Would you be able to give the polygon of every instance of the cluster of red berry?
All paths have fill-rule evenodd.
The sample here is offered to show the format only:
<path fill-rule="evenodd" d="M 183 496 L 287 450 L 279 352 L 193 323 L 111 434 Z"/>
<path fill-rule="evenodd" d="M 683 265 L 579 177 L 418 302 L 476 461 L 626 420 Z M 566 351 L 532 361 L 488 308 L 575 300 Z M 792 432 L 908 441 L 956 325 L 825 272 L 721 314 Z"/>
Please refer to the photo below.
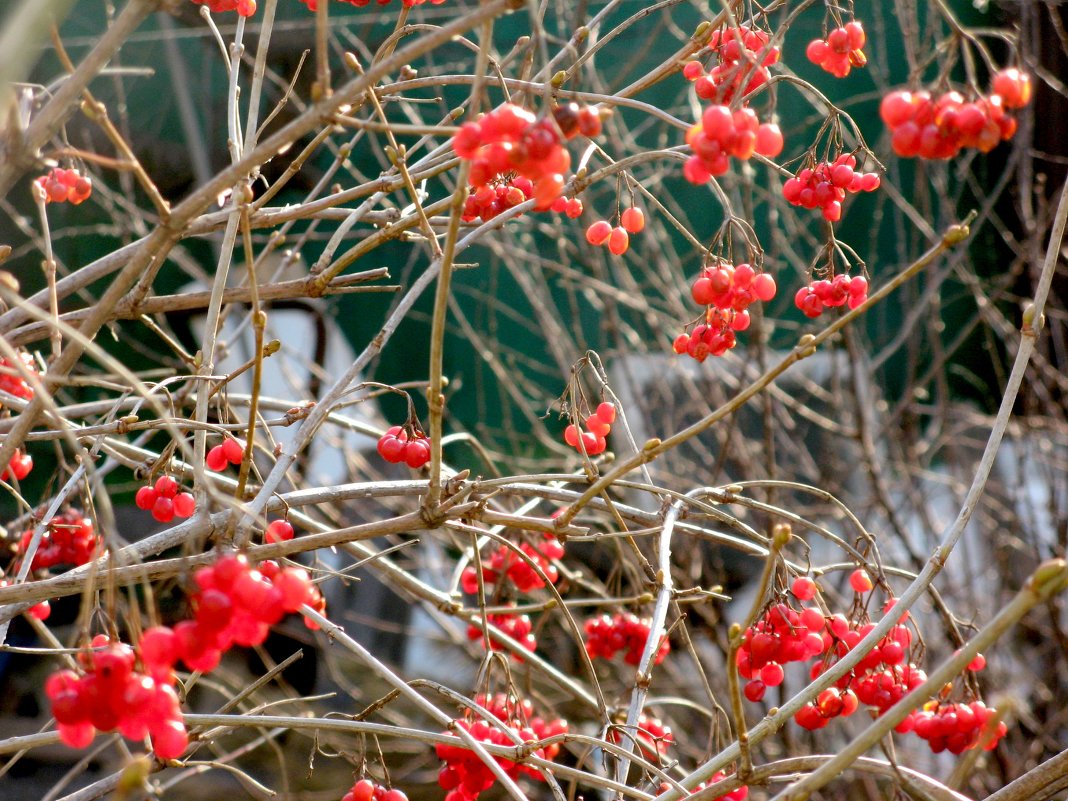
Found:
<path fill-rule="evenodd" d="M 845 274 L 839 274 L 830 279 L 817 279 L 800 288 L 794 297 L 795 305 L 809 318 L 819 317 L 825 308 L 846 305 L 851 309 L 855 309 L 867 300 L 868 290 L 868 280 L 860 275 L 851 277 Z"/>
<path fill-rule="evenodd" d="M 33 468 L 33 461 L 32 457 L 29 453 L 17 448 L 14 451 L 8 464 L 0 474 L 0 480 L 7 481 L 13 478 L 20 481 L 26 478 Z"/>
<path fill-rule="evenodd" d="M 968 100 L 956 90 L 945 93 L 935 99 L 928 91 L 895 90 L 882 99 L 879 115 L 892 132 L 891 145 L 898 156 L 930 159 L 946 159 L 954 157 L 964 148 L 974 148 L 987 153 L 1001 141 L 1011 139 L 1017 128 L 1017 121 L 1005 110 L 1022 108 L 1030 102 L 1031 85 L 1029 75 L 1016 69 L 1008 69 L 1000 72 L 994 77 L 992 94 Z"/>
<path fill-rule="evenodd" d="M 225 470 L 228 465 L 240 465 L 244 456 L 245 446 L 244 442 L 228 436 L 222 443 L 209 449 L 205 458 L 206 467 L 210 470 L 217 472 Z"/>
<path fill-rule="evenodd" d="M 810 61 L 836 77 L 842 78 L 848 75 L 852 67 L 865 67 L 867 59 L 862 49 L 866 41 L 866 36 L 861 22 L 854 20 L 831 31 L 825 39 L 814 39 L 806 47 L 806 56 Z"/>
<path fill-rule="evenodd" d="M 942 703 L 938 701 L 927 702 L 921 710 L 913 711 L 897 728 L 900 732 L 903 726 L 925 740 L 935 754 L 945 750 L 956 755 L 976 747 L 983 741 L 983 750 L 993 750 L 1008 731 L 1005 721 L 992 722 L 997 710 L 987 707 L 980 699 L 968 703 Z"/>
<path fill-rule="evenodd" d="M 697 325 L 691 333 L 682 332 L 674 341 L 673 348 L 676 354 L 686 354 L 702 363 L 709 355 L 719 356 L 736 345 L 736 332 L 746 330 L 751 322 L 747 308 L 756 300 L 767 302 L 773 298 L 777 290 L 775 280 L 768 273 L 757 273 L 750 264 L 744 263 L 736 266 L 726 262 L 720 262 L 706 267 L 691 286 L 691 295 L 696 303 L 707 307 L 703 323 Z"/>
<path fill-rule="evenodd" d="M 142 640 L 142 650 L 151 649 L 154 663 L 170 668 L 180 659 L 191 670 L 209 672 L 218 665 L 224 652 L 236 644 L 247 647 L 261 644 L 266 639 L 270 626 L 280 621 L 285 614 L 297 612 L 306 604 L 319 610 L 325 609 L 325 601 L 303 568 L 281 568 L 275 561 L 265 561 L 254 568 L 243 555 L 228 554 L 219 557 L 213 565 L 198 568 L 194 573 L 196 588 L 190 597 L 195 619 L 181 621 L 172 628 L 161 626 L 146 631 Z M 316 625 L 306 619 L 309 629 Z"/>
<path fill-rule="evenodd" d="M 0 390 L 17 397 L 30 401 L 34 395 L 32 387 L 28 384 L 20 371 L 6 358 L 0 356 Z M 22 363 L 20 368 L 35 374 L 36 372 L 32 356 L 25 352 L 21 352 L 17 355 Z"/>
<path fill-rule="evenodd" d="M 501 545 L 493 553 L 488 561 L 482 561 L 481 567 L 484 584 L 489 585 L 508 579 L 519 592 L 528 592 L 547 586 L 537 570 L 520 557 L 509 546 Z M 555 584 L 559 576 L 557 568 L 551 562 L 564 556 L 564 547 L 551 533 L 543 533 L 541 542 L 536 545 L 526 542 L 521 543 L 519 548 L 540 570 L 551 583 Z M 475 595 L 478 591 L 478 568 L 469 565 L 462 571 L 461 586 L 464 592 Z"/>
<path fill-rule="evenodd" d="M 767 82 L 770 78 L 769 66 L 779 61 L 781 52 L 777 47 L 768 48 L 769 36 L 765 31 L 742 24 L 737 28 L 729 27 L 713 32 L 707 48 L 716 56 L 717 64 L 706 74 L 704 64 L 699 60 L 690 61 L 683 67 L 683 75 L 693 83 L 697 96 L 705 100 L 728 104 L 732 101 L 744 84 L 743 95 L 747 95 Z"/>
<path fill-rule="evenodd" d="M 771 158 L 782 152 L 784 142 L 780 127 L 773 123 L 761 123 L 753 110 L 745 107 L 732 111 L 727 105 L 713 104 L 705 109 L 700 120 L 689 129 L 686 138 L 694 153 L 685 163 L 684 176 L 693 184 L 704 184 L 714 176 L 723 175 L 729 168 L 729 156 L 746 161 L 755 153 Z"/>
<path fill-rule="evenodd" d="M 629 249 L 629 235 L 639 233 L 644 229 L 645 221 L 644 214 L 640 208 L 630 207 L 622 212 L 620 216 L 619 225 L 613 227 L 608 221 L 604 220 L 597 221 L 590 225 L 586 232 L 586 238 L 589 243 L 596 246 L 607 244 L 609 251 L 615 255 L 621 255 Z"/>
<path fill-rule="evenodd" d="M 239 15 L 246 17 L 252 16 L 257 11 L 257 0 L 191 0 L 198 5 L 206 5 L 212 13 L 220 13 L 232 11 L 237 11 Z"/>
<path fill-rule="evenodd" d="M 408 797 L 403 791 L 396 789 L 389 789 L 368 779 L 363 779 L 355 782 L 352 788 L 342 797 L 341 801 L 408 801 Z"/>
<path fill-rule="evenodd" d="M 749 790 L 748 786 L 744 785 L 724 795 L 722 795 L 708 801 L 745 801 L 749 794 Z M 724 771 L 716 771 L 708 781 L 700 783 L 690 792 L 690 796 L 698 792 L 728 777 Z M 660 795 L 671 789 L 671 785 L 664 781 L 660 786 L 657 794 Z"/>
<path fill-rule="evenodd" d="M 50 601 L 46 600 L 32 606 L 26 610 L 26 614 L 39 620 L 46 620 L 51 614 Z M 0 579 L 0 587 L 4 587 L 11 586 L 11 582 L 7 579 Z"/>
<path fill-rule="evenodd" d="M 644 756 L 650 759 L 656 759 L 663 756 L 674 741 L 672 730 L 658 718 L 648 716 L 644 712 L 639 715 L 635 739 Z M 605 738 L 610 742 L 618 744 L 622 740 L 621 727 L 616 726 L 609 729 Z"/>
<path fill-rule="evenodd" d="M 563 191 L 565 173 L 570 167 L 571 157 L 561 140 L 560 130 L 552 118 L 536 119 L 532 113 L 514 104 L 506 103 L 484 115 L 477 121 L 465 123 L 453 138 L 453 149 L 459 158 L 471 161 L 470 182 L 476 189 L 493 185 L 500 175 L 514 173 L 533 182 L 533 195 L 538 210 L 548 210 Z"/>
<path fill-rule="evenodd" d="M 584 419 L 585 431 L 574 424 L 570 424 L 565 428 L 564 435 L 565 443 L 588 456 L 597 455 L 605 451 L 607 444 L 607 437 L 616 418 L 616 408 L 614 403 L 606 401 L 599 404 L 596 410 Z"/>
<path fill-rule="evenodd" d="M 815 607 L 804 608 L 799 612 L 781 602 L 769 608 L 757 622 L 745 629 L 736 659 L 739 675 L 748 681 L 744 688 L 745 697 L 755 702 L 763 698 L 767 687 L 779 686 L 784 680 L 784 664 L 803 661 L 822 654 L 831 644 L 831 639 L 826 630 L 827 622 L 821 610 Z"/>
<path fill-rule="evenodd" d="M 651 619 L 641 618 L 632 613 L 617 613 L 611 616 L 606 614 L 587 620 L 583 626 L 586 634 L 585 649 L 590 658 L 602 657 L 610 660 L 620 651 L 624 651 L 623 661 L 627 664 L 636 666 L 640 663 L 642 654 L 651 633 Z M 661 636 L 653 663 L 659 666 L 670 652 L 670 644 L 666 636 Z"/>
<path fill-rule="evenodd" d="M 532 632 L 533 627 L 529 616 L 504 613 L 487 615 L 486 619 L 491 628 L 489 634 L 491 651 L 505 651 L 505 645 L 495 638 L 493 628 L 497 629 L 503 634 L 516 641 L 530 652 L 535 652 L 537 645 L 536 639 Z M 467 632 L 468 639 L 474 641 L 482 638 L 482 627 L 470 623 Z M 518 655 L 513 655 L 518 661 L 522 661 Z"/>
<path fill-rule="evenodd" d="M 31 570 L 48 569 L 57 565 L 81 565 L 89 562 L 100 541 L 91 520 L 85 517 L 80 510 L 71 509 L 54 517 L 43 534 L 31 564 Z M 22 534 L 16 548 L 18 554 L 24 554 L 33 536 L 33 529 L 29 529 Z"/>
<path fill-rule="evenodd" d="M 597 106 L 580 106 L 576 103 L 570 102 L 556 106 L 553 110 L 553 117 L 565 139 L 570 141 L 580 135 L 590 138 L 598 137 L 602 131 L 601 112 Z"/>
<path fill-rule="evenodd" d="M 179 492 L 180 487 L 175 479 L 167 475 L 158 477 L 154 485 L 147 485 L 140 488 L 135 497 L 135 504 L 138 508 L 151 511 L 152 516 L 161 523 L 171 522 L 175 517 L 188 518 L 195 512 L 196 503 L 193 494 L 187 491 Z"/>
<path fill-rule="evenodd" d="M 551 208 L 552 211 L 565 214 L 570 219 L 576 219 L 583 213 L 584 207 L 582 201 L 576 197 L 569 198 L 565 196 L 561 196 L 555 200 Z"/>
<path fill-rule="evenodd" d="M 54 672 L 45 682 L 45 692 L 50 701 L 60 739 L 73 748 L 84 748 L 90 744 L 97 730 L 105 732 L 117 729 L 126 737 L 139 741 L 150 735 L 153 749 L 160 759 L 171 759 L 179 757 L 189 743 L 172 677 L 168 679 L 153 675 L 149 661 L 142 652 L 143 673 L 135 670 L 136 654 L 129 645 L 110 641 L 106 635 L 97 635 L 92 642 L 93 651 L 79 655 L 79 662 L 86 673 L 81 676 L 69 669 Z"/>
<path fill-rule="evenodd" d="M 405 463 L 413 469 L 417 469 L 428 463 L 431 458 L 431 440 L 420 430 L 413 427 L 411 439 L 404 426 L 391 426 L 378 441 L 377 450 L 384 460 L 391 463 Z"/>
<path fill-rule="evenodd" d="M 783 187 L 783 196 L 791 204 L 810 209 L 821 208 L 824 218 L 833 222 L 840 220 L 842 215 L 842 204 L 847 193 L 870 192 L 879 188 L 881 181 L 878 173 L 866 173 L 856 170 L 857 159 L 851 154 L 841 154 L 832 162 L 821 162 L 814 168 L 804 168 L 796 176 L 787 180 Z"/>
<path fill-rule="evenodd" d="M 545 720 L 539 717 L 531 717 L 533 711 L 529 701 L 519 702 L 515 699 L 499 694 L 491 698 L 477 696 L 475 701 L 500 722 L 508 731 L 479 719 L 472 721 L 462 718 L 455 721 L 456 727 L 463 729 L 478 742 L 496 745 L 514 746 L 516 737 L 524 743 L 568 733 L 568 723 L 561 719 Z M 496 779 L 489 768 L 457 739 L 457 744 L 437 744 L 436 754 L 445 764 L 439 773 L 438 783 L 446 792 L 445 801 L 473 801 L 494 785 Z M 499 757 L 495 760 L 510 778 L 515 779 L 522 775 L 541 780 L 541 774 L 534 768 Z M 560 743 L 554 743 L 535 750 L 532 754 L 547 760 L 554 760 L 560 750 Z"/>
<path fill-rule="evenodd" d="M 43 192 L 46 202 L 69 202 L 73 205 L 78 205 L 88 199 L 92 192 L 92 181 L 88 176 L 84 176 L 77 170 L 73 169 L 53 168 L 48 174 L 37 178 L 34 182 Z"/>
<path fill-rule="evenodd" d="M 833 718 L 851 715 L 861 703 L 874 708 L 881 714 L 899 701 L 906 694 L 926 680 L 926 673 L 914 664 L 906 661 L 913 635 L 905 625 L 899 623 L 858 664 L 851 672 L 839 679 L 835 686 L 821 692 L 814 703 L 803 707 L 795 716 L 795 721 L 804 728 L 812 730 L 822 728 Z M 837 614 L 829 619 L 828 624 L 831 640 L 825 659 L 813 665 L 810 671 L 810 678 L 814 679 L 854 648 L 875 626 L 869 622 L 853 627 L 843 615 Z M 858 577 L 857 586 L 862 586 Z"/>
<path fill-rule="evenodd" d="M 409 8 L 424 4 L 428 2 L 433 5 L 442 5 L 446 0 L 402 0 L 402 4 L 405 8 Z M 341 1 L 357 7 L 365 7 L 371 4 L 371 0 L 341 0 Z M 310 11 L 317 11 L 317 0 L 299 0 L 307 6 Z M 378 5 L 385 6 L 390 4 L 393 0 L 374 0 Z"/>
<path fill-rule="evenodd" d="M 486 222 L 507 210 L 524 202 L 534 196 L 534 184 L 530 179 L 522 176 L 510 175 L 481 186 L 470 193 L 465 201 L 462 218 L 466 223 L 480 218 Z M 576 200 L 579 204 L 579 215 L 581 212 L 581 202 Z M 554 205 L 560 202 L 564 198 L 558 198 Z"/>

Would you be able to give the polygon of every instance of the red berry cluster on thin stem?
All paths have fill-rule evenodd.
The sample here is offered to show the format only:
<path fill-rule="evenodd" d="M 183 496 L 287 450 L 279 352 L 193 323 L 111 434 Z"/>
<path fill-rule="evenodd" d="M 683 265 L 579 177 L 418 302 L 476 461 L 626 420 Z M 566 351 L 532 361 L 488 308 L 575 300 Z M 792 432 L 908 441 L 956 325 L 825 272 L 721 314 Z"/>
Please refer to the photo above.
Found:
<path fill-rule="evenodd" d="M 410 435 L 405 426 L 391 426 L 379 440 L 377 447 L 378 452 L 383 459 L 391 463 L 405 463 L 413 469 L 418 469 L 428 463 L 431 458 L 431 441 L 420 429 L 413 427 Z"/>
<path fill-rule="evenodd" d="M 403 7 L 409 8 L 422 5 L 428 2 L 433 5 L 442 5 L 446 0 L 402 0 Z M 371 0 L 339 0 L 357 7 L 365 7 L 371 4 Z M 318 4 L 316 0 L 299 0 L 307 6 L 310 11 L 317 11 Z M 385 6 L 390 4 L 393 0 L 375 0 L 376 4 L 380 6 Z"/>
<path fill-rule="evenodd" d="M 516 741 L 529 742 L 567 733 L 569 724 L 563 719 L 546 720 L 539 717 L 531 717 L 534 711 L 528 701 L 519 702 L 513 698 L 499 694 L 491 698 L 476 696 L 476 703 L 486 709 L 503 727 L 489 723 L 480 718 L 473 720 L 461 718 L 454 721 L 455 726 L 462 729 L 479 742 L 494 745 L 514 746 Z M 446 792 L 445 801 L 473 801 L 495 784 L 496 778 L 485 764 L 456 737 L 456 744 L 442 743 L 435 746 L 437 755 L 445 763 L 438 775 L 438 783 Z M 516 779 L 523 775 L 545 781 L 537 769 L 497 756 L 496 762 L 510 778 Z M 534 751 L 532 755 L 552 761 L 560 752 L 560 743 L 554 743 Z M 446 733 L 455 736 L 451 731 Z"/>
<path fill-rule="evenodd" d="M 407 795 L 399 789 L 389 789 L 368 779 L 363 779 L 355 782 L 352 788 L 342 797 L 341 801 L 408 801 Z"/>
<path fill-rule="evenodd" d="M 522 647 L 531 652 L 535 652 L 537 645 L 536 639 L 532 632 L 533 626 L 529 616 L 504 613 L 486 615 L 486 620 L 490 627 L 489 633 L 490 649 L 494 651 L 505 651 L 507 647 L 494 636 L 494 628 L 519 643 Z M 473 641 L 481 639 L 483 635 L 483 629 L 478 625 L 471 623 L 468 628 L 467 633 L 468 639 Z M 517 654 L 512 655 L 518 661 L 523 661 Z"/>
<path fill-rule="evenodd" d="M 820 208 L 825 219 L 834 223 L 841 219 L 843 202 L 847 193 L 870 192 L 879 188 L 881 180 L 877 173 L 866 173 L 856 170 L 857 158 L 851 154 L 841 154 L 832 162 L 821 162 L 814 168 L 803 168 L 796 176 L 787 180 L 783 187 L 783 196 L 790 204 L 811 209 Z"/>
<path fill-rule="evenodd" d="M 49 600 L 45 600 L 32 606 L 24 612 L 25 614 L 42 621 L 48 619 L 51 613 L 51 606 Z M 7 579 L 0 578 L 0 587 L 12 586 L 12 582 Z"/>
<path fill-rule="evenodd" d="M 36 179 L 34 184 L 42 190 L 46 203 L 53 202 L 69 202 L 73 205 L 79 205 L 91 196 L 92 190 L 92 182 L 90 177 L 84 176 L 76 169 L 53 168 L 49 173 Z"/>
<path fill-rule="evenodd" d="M 643 712 L 639 716 L 636 733 L 634 737 L 643 755 L 649 759 L 657 759 L 663 756 L 674 741 L 672 730 L 658 718 L 650 716 Z M 622 739 L 623 726 L 609 727 L 605 738 L 610 742 L 618 744 Z"/>
<path fill-rule="evenodd" d="M 866 42 L 866 36 L 861 21 L 854 20 L 832 30 L 825 39 L 813 39 L 806 48 L 806 56 L 810 61 L 836 77 L 847 77 L 853 67 L 864 67 L 868 61 L 862 49 Z"/>
<path fill-rule="evenodd" d="M 298 612 L 304 604 L 322 611 L 326 603 L 303 568 L 281 568 L 276 562 L 268 560 L 254 568 L 244 555 L 225 554 L 219 557 L 213 565 L 198 568 L 193 575 L 196 588 L 190 596 L 195 618 L 181 621 L 172 628 L 161 626 L 146 631 L 142 640 L 142 650 L 150 649 L 154 663 L 170 669 L 180 660 L 191 670 L 212 671 L 219 663 L 223 654 L 234 645 L 249 647 L 261 644 L 267 637 L 270 626 L 279 622 L 285 614 Z M 314 629 L 317 625 L 305 618 L 305 625 Z"/>
<path fill-rule="evenodd" d="M 48 677 L 45 688 L 61 740 L 73 748 L 83 748 L 89 745 L 98 730 L 104 732 L 117 730 L 131 740 L 142 740 L 149 735 L 156 755 L 162 759 L 173 759 L 181 755 L 189 743 L 172 677 L 168 680 L 154 677 L 151 664 L 141 654 L 145 672 L 136 671 L 136 654 L 129 645 L 110 641 L 106 635 L 99 635 L 92 640 L 93 651 L 79 655 L 79 662 L 86 672 L 80 676 L 72 670 L 61 670 Z"/>
<path fill-rule="evenodd" d="M 6 357 L 0 357 L 0 390 L 7 393 L 26 400 L 32 400 L 34 393 L 33 389 L 23 376 L 22 369 L 36 375 L 36 370 L 32 356 L 24 352 L 19 352 L 18 359 L 21 363 L 19 370 Z"/>
<path fill-rule="evenodd" d="M 575 219 L 581 216 L 584 210 L 582 200 L 576 197 L 569 198 L 565 196 L 561 196 L 554 201 L 551 207 L 552 211 L 565 214 L 570 219 Z"/>
<path fill-rule="evenodd" d="M 159 477 L 154 485 L 147 485 L 140 488 L 135 497 L 135 504 L 138 508 L 151 511 L 152 516 L 161 523 L 171 522 L 175 517 L 188 518 L 195 512 L 196 503 L 193 494 L 187 491 L 179 492 L 180 486 L 174 478 L 164 475 Z"/>
<path fill-rule="evenodd" d="M 235 11 L 240 15 L 244 17 L 249 17 L 255 14 L 257 7 L 257 0 L 191 0 L 194 4 L 207 6 L 212 13 L 221 13 Z"/>
<path fill-rule="evenodd" d="M 742 786 L 724 795 L 708 800 L 711 801 L 745 801 L 749 794 L 749 789 L 747 785 Z M 727 778 L 727 774 L 722 771 L 716 771 L 708 781 L 700 783 L 693 788 L 688 795 L 692 795 Z M 671 783 L 664 782 L 660 784 L 657 795 L 661 795 L 669 791 L 672 787 Z"/>
<path fill-rule="evenodd" d="M 630 235 L 639 233 L 644 229 L 645 219 L 643 211 L 637 207 L 629 207 L 622 212 L 620 216 L 619 225 L 613 226 L 606 220 L 596 221 L 587 228 L 586 238 L 589 243 L 596 246 L 606 245 L 613 255 L 621 255 L 629 249 Z"/>
<path fill-rule="evenodd" d="M 729 105 L 744 84 L 743 95 L 747 95 L 766 83 L 770 78 L 769 66 L 779 61 L 781 53 L 778 47 L 767 48 L 769 37 L 765 31 L 742 24 L 737 29 L 729 27 L 713 32 L 707 47 L 715 56 L 717 63 L 707 74 L 701 60 L 692 60 L 683 67 L 683 75 L 694 84 L 694 89 L 699 98 Z"/>
<path fill-rule="evenodd" d="M 506 545 L 500 545 L 487 560 L 482 561 L 481 568 L 484 585 L 490 585 L 507 580 L 520 592 L 529 592 L 547 586 L 542 574 L 554 585 L 560 575 L 552 561 L 560 559 L 564 556 L 564 547 L 551 533 L 543 533 L 541 542 L 534 544 L 525 541 L 519 545 L 520 550 L 540 569 L 541 573 Z M 461 586 L 464 592 L 475 595 L 478 591 L 478 567 L 468 565 L 461 574 Z"/>
<path fill-rule="evenodd" d="M 606 450 L 607 444 L 607 437 L 616 418 L 617 411 L 614 403 L 606 401 L 599 404 L 595 412 L 585 418 L 584 422 L 585 430 L 574 424 L 570 424 L 565 428 L 564 435 L 565 443 L 588 456 L 598 455 Z"/>
<path fill-rule="evenodd" d="M 51 568 L 57 565 L 69 565 L 76 566 L 89 563 L 100 542 L 91 520 L 78 509 L 70 509 L 54 517 L 49 523 L 39 543 L 31 564 L 31 570 L 42 570 Z M 33 536 L 33 528 L 22 533 L 16 548 L 18 554 L 25 554 Z"/>
<path fill-rule="evenodd" d="M 639 617 L 632 613 L 617 613 L 611 616 L 606 614 L 587 620 L 583 626 L 586 635 L 585 650 L 591 658 L 601 657 L 610 660 L 620 651 L 624 652 L 623 661 L 627 664 L 636 666 L 640 664 L 641 657 L 651 632 L 651 619 Z M 661 664 L 670 651 L 670 644 L 666 636 L 661 636 L 654 658 L 654 664 Z"/>
<path fill-rule="evenodd" d="M 8 464 L 0 474 L 0 480 L 4 481 L 8 481 L 12 478 L 20 481 L 26 478 L 32 470 L 33 466 L 33 458 L 29 453 L 17 448 L 13 452 Z"/>
<path fill-rule="evenodd" d="M 826 631 L 826 620 L 822 611 L 815 607 L 807 607 L 798 611 L 783 603 L 778 603 L 769 608 L 758 621 L 745 629 L 735 660 L 740 677 L 749 681 L 743 689 L 746 698 L 755 702 L 762 699 L 767 687 L 780 686 L 785 676 L 783 665 L 807 660 L 824 652 L 832 643 Z"/>
<path fill-rule="evenodd" d="M 514 104 L 506 103 L 484 115 L 477 121 L 465 123 L 453 138 L 453 148 L 458 157 L 471 162 L 469 181 L 476 189 L 494 184 L 500 176 L 515 173 L 532 181 L 537 210 L 547 210 L 561 194 L 564 184 L 564 173 L 569 170 L 571 157 L 563 143 L 559 128 L 552 118 L 536 119 L 532 113 Z"/>
<path fill-rule="evenodd" d="M 969 702 L 946 703 L 937 701 L 928 702 L 921 710 L 914 711 L 897 729 L 901 730 L 902 726 L 910 726 L 909 730 L 926 741 L 934 754 L 946 751 L 956 755 L 981 745 L 984 750 L 993 750 L 1007 733 L 1007 724 L 1003 721 L 996 721 L 996 710 L 986 706 L 980 699 Z"/>
<path fill-rule="evenodd" d="M 985 153 L 993 149 L 1001 141 L 1011 139 L 1017 130 L 1017 120 L 1005 110 L 1021 108 L 1029 103 L 1031 94 L 1030 77 L 1016 69 L 1007 69 L 995 75 L 992 94 L 968 100 L 958 91 L 949 91 L 935 98 L 927 91 L 896 90 L 884 97 L 880 106 L 880 117 L 892 132 L 891 145 L 898 156 L 928 159 L 947 159 L 956 156 L 962 149 L 973 148 Z"/>
<path fill-rule="evenodd" d="M 869 286 L 866 278 L 860 275 L 851 277 L 846 274 L 838 274 L 832 278 L 814 280 L 799 289 L 795 296 L 795 304 L 807 317 L 814 318 L 819 317 L 826 308 L 848 305 L 849 309 L 855 309 L 867 300 Z"/>
<path fill-rule="evenodd" d="M 678 354 L 687 354 L 701 363 L 709 356 L 720 356 L 737 344 L 736 333 L 748 329 L 751 319 L 747 308 L 755 301 L 768 302 L 776 295 L 777 285 L 770 274 L 756 272 L 752 265 L 743 263 L 736 266 L 726 262 L 719 262 L 704 268 L 691 286 L 691 294 L 695 302 L 706 307 L 704 321 L 695 327 L 691 333 L 684 332 L 674 339 L 673 350 Z"/>
<path fill-rule="evenodd" d="M 478 219 L 487 221 L 533 197 L 534 193 L 534 183 L 528 178 L 516 175 L 507 175 L 476 188 L 466 197 L 462 218 L 466 223 Z M 579 213 L 581 213 L 581 202 L 579 201 Z M 562 198 L 558 198 L 553 204 L 558 203 Z"/>
<path fill-rule="evenodd" d="M 243 459 L 246 443 L 232 437 L 226 437 L 222 443 L 211 448 L 207 453 L 205 459 L 206 468 L 216 472 L 224 471 L 228 465 L 240 465 Z"/>
<path fill-rule="evenodd" d="M 729 157 L 747 161 L 755 153 L 771 158 L 782 152 L 784 142 L 780 127 L 773 123 L 761 123 L 753 109 L 743 108 L 733 111 L 728 105 L 714 104 L 705 109 L 700 120 L 687 132 L 686 141 L 693 150 L 693 154 L 684 165 L 684 175 L 691 183 L 700 184 L 708 182 L 712 177 L 725 174 L 729 168 Z"/>

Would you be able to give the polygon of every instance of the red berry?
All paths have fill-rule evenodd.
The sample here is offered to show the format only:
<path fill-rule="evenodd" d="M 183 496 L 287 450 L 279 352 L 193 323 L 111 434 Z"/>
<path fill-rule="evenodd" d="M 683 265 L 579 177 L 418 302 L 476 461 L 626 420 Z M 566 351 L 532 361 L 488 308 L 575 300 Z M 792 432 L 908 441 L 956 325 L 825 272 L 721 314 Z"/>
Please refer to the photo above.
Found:
<path fill-rule="evenodd" d="M 226 438 L 222 444 L 223 452 L 227 460 L 232 464 L 236 465 L 242 463 L 245 447 L 245 443 L 233 438 Z"/>
<path fill-rule="evenodd" d="M 601 419 L 610 424 L 614 423 L 617 413 L 616 407 L 614 403 L 607 401 L 603 401 L 597 408 L 595 414 Z"/>
<path fill-rule="evenodd" d="M 195 511 L 196 502 L 194 496 L 188 492 L 180 492 L 173 499 L 173 506 L 176 517 L 189 518 Z"/>
<path fill-rule="evenodd" d="M 629 249 L 629 236 L 627 230 L 622 227 L 615 227 L 611 232 L 608 243 L 608 247 L 611 253 L 615 255 L 622 255 Z"/>
<path fill-rule="evenodd" d="M 212 471 L 219 472 L 225 469 L 229 463 L 223 445 L 217 445 L 210 449 L 206 455 L 205 462 L 207 468 Z"/>
<path fill-rule="evenodd" d="M 802 601 L 808 601 L 815 597 L 818 591 L 817 585 L 811 578 L 805 577 L 797 577 L 792 584 L 791 590 L 795 597 Z"/>
<path fill-rule="evenodd" d="M 863 568 L 859 568 L 852 573 L 849 578 L 850 585 L 855 592 L 860 593 L 865 593 L 871 591 L 874 585 L 868 573 Z"/>
<path fill-rule="evenodd" d="M 160 496 L 156 501 L 152 508 L 151 513 L 156 520 L 162 523 L 167 523 L 174 519 L 175 514 L 173 501 L 169 498 Z"/>
<path fill-rule="evenodd" d="M 425 438 L 420 438 L 409 441 L 405 447 L 404 459 L 408 466 L 414 469 L 420 468 L 431 460 L 431 450 L 429 440 Z"/>
<path fill-rule="evenodd" d="M 173 478 L 167 475 L 162 475 L 155 483 L 154 488 L 159 495 L 166 498 L 174 498 L 178 490 L 178 484 Z"/>
<path fill-rule="evenodd" d="M 629 234 L 636 234 L 642 231 L 645 225 L 645 219 L 644 214 L 640 208 L 635 207 L 631 207 L 622 212 L 620 220 L 622 226 Z"/>
<path fill-rule="evenodd" d="M 137 492 L 135 498 L 135 505 L 142 510 L 151 510 L 157 499 L 158 495 L 157 491 L 151 486 L 143 486 Z"/>
<path fill-rule="evenodd" d="M 604 220 L 600 220 L 590 225 L 587 229 L 586 234 L 586 238 L 589 243 L 595 245 L 601 245 L 605 243 L 613 233 L 611 224 Z"/>
<path fill-rule="evenodd" d="M 264 538 L 266 542 L 272 543 L 290 540 L 294 537 L 294 528 L 287 520 L 273 520 L 267 527 Z"/>

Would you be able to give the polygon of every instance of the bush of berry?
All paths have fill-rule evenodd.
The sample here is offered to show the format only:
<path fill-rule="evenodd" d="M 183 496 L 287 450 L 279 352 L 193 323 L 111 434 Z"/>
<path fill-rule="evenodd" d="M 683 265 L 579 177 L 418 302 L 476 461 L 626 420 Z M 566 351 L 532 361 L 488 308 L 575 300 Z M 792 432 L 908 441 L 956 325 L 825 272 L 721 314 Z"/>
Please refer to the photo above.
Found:
<path fill-rule="evenodd" d="M 150 23 L 154 3 L 128 0 L 87 51 L 74 23 L 16 47 L 0 137 L 0 189 L 7 215 L 0 241 L 0 642 L 25 661 L 41 707 L 39 732 L 0 730 L 5 773 L 38 748 L 77 767 L 17 796 L 189 798 L 239 782 L 258 797 L 471 801 L 491 792 L 516 798 L 798 799 L 813 796 L 1024 799 L 1037 782 L 1056 790 L 1066 771 L 1041 765 L 1061 742 L 1063 523 L 1065 315 L 1056 280 L 1068 203 L 1050 191 L 1063 158 L 1037 146 L 1059 119 L 1035 109 L 1063 88 L 1032 43 L 995 19 L 975 26 L 945 3 L 887 14 L 862 4 L 563 4 L 494 0 L 174 0 Z M 172 126 L 186 144 L 162 157 L 144 135 Z M 167 101 L 151 109 L 125 98 L 149 86 Z M 191 37 L 210 42 L 191 81 Z M 972 336 L 984 337 L 982 365 L 965 357 Z M 1029 697 L 1010 701 L 1008 686 L 1023 674 Z M 61 75 L 33 65 L 43 45 Z M 206 87 L 221 86 L 218 122 Z M 963 383 L 986 404 L 965 407 Z"/>

